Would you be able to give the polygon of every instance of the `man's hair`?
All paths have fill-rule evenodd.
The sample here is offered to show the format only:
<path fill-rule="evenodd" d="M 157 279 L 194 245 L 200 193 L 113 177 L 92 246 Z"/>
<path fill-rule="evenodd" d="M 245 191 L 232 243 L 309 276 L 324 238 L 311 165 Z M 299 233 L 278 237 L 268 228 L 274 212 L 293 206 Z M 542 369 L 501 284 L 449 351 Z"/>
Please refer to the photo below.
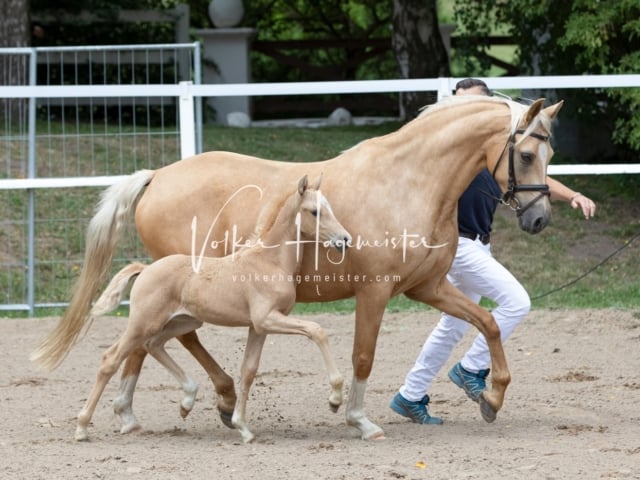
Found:
<path fill-rule="evenodd" d="M 467 90 L 473 87 L 481 87 L 484 94 L 488 96 L 492 96 L 492 91 L 488 87 L 485 82 L 479 79 L 475 78 L 467 78 L 457 82 L 455 89 L 456 91 L 459 89 Z"/>

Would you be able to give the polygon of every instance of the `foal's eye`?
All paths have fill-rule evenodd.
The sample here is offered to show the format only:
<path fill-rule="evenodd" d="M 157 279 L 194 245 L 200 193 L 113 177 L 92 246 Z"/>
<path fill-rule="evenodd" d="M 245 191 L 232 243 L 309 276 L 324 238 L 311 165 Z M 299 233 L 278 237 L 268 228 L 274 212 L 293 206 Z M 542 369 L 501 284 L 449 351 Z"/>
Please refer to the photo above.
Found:
<path fill-rule="evenodd" d="M 318 210 L 314 209 L 309 212 L 315 217 L 317 216 L 318 212 Z"/>
<path fill-rule="evenodd" d="M 526 152 L 522 152 L 521 154 L 521 158 L 523 162 L 523 163 L 528 164 L 528 165 L 533 163 L 534 159 L 534 155 L 532 153 Z"/>

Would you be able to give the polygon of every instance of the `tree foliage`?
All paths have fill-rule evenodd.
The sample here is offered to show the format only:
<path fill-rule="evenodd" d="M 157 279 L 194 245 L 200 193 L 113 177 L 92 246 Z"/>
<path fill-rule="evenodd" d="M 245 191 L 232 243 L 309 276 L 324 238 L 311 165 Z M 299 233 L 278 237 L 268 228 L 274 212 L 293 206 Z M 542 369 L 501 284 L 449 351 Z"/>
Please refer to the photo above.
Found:
<path fill-rule="evenodd" d="M 456 17 L 464 31 L 482 35 L 490 32 L 495 24 L 506 25 L 506 33 L 512 37 L 517 45 L 521 67 L 527 74 L 546 75 L 613 74 L 636 73 L 640 68 L 640 0 L 541 0 L 535 3 L 528 0 L 457 0 L 455 6 Z M 568 92 L 576 102 L 567 102 L 576 105 L 575 114 L 589 122 L 597 122 L 605 128 L 610 124 L 613 141 L 621 146 L 620 154 L 631 159 L 635 158 L 635 152 L 640 151 L 640 90 L 632 88 L 625 89 L 589 90 L 588 95 L 583 92 Z M 466 45 L 468 55 L 473 55 L 473 50 L 486 49 L 486 44 Z"/>
<path fill-rule="evenodd" d="M 393 49 L 401 74 L 401 78 L 436 78 L 450 75 L 450 71 L 447 53 L 439 31 L 439 25 L 435 0 L 426 1 L 422 0 L 394 0 L 393 19 Z M 408 92 L 402 96 L 404 115 L 408 118 L 414 118 L 423 106 L 434 101 L 434 97 L 426 92 Z"/>
<path fill-rule="evenodd" d="M 378 78 L 388 78 L 397 76 L 397 67 L 391 54 L 358 64 L 354 63 L 353 59 L 362 57 L 364 52 L 372 48 L 357 45 L 357 41 L 389 37 L 391 32 L 391 2 L 387 0 L 324 0 L 320 3 L 306 0 L 254 0 L 245 4 L 245 15 L 243 25 L 256 29 L 256 39 L 269 41 L 282 40 L 329 40 L 350 42 L 350 46 L 338 45 L 334 48 L 314 48 L 302 49 L 285 53 L 299 57 L 301 61 L 316 68 L 318 74 L 318 78 L 305 78 L 302 71 L 293 69 L 263 56 L 253 56 L 252 69 L 255 76 L 266 81 L 343 80 Z M 322 78 L 323 72 L 333 65 L 347 65 L 341 73 L 343 77 Z"/>
<path fill-rule="evenodd" d="M 34 45 L 39 46 L 107 45 L 117 44 L 170 43 L 175 41 L 174 26 L 169 23 L 152 23 L 140 24 L 118 21 L 118 15 L 121 10 L 154 10 L 172 8 L 182 2 L 178 0 L 164 0 L 160 1 L 148 0 L 31 0 L 31 12 L 33 17 L 43 18 L 42 24 L 45 34 L 42 39 L 35 39 Z M 91 16 L 78 16 L 83 13 Z"/>

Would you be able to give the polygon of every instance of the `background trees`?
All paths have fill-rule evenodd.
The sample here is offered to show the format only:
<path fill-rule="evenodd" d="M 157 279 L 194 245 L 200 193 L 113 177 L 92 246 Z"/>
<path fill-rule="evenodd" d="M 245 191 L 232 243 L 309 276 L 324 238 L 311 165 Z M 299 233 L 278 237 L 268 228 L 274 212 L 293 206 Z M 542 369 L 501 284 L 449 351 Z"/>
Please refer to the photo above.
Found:
<path fill-rule="evenodd" d="M 535 2 L 526 0 L 387 0 L 246 0 L 243 25 L 257 30 L 256 40 L 295 40 L 304 42 L 322 39 L 334 42 L 330 48 L 298 48 L 294 55 L 311 66 L 306 72 L 258 53 L 253 56 L 252 69 L 256 81 L 344 80 L 380 78 L 490 75 L 491 70 L 486 55 L 490 47 L 486 37 L 497 33 L 509 36 L 515 47 L 514 61 L 521 73 L 545 75 L 572 74 L 633 73 L 640 71 L 640 0 L 542 0 Z M 46 13 L 51 21 L 45 25 L 45 37 L 32 39 L 38 45 L 72 45 L 173 42 L 172 26 L 117 23 L 115 14 L 121 9 L 169 8 L 185 1 L 190 5 L 192 28 L 211 27 L 207 14 L 208 0 L 32 0 L 30 9 L 28 0 L 0 0 L 2 17 L 0 41 L 3 46 L 23 46 L 29 43 L 31 30 L 25 12 L 35 15 Z M 617 145 L 617 160 L 633 160 L 640 148 L 640 91 L 629 88 L 618 90 L 563 91 L 562 96 L 568 100 L 562 116 L 573 115 L 590 126 L 596 124 L 611 132 L 611 138 Z M 436 24 L 445 18 L 457 24 L 455 48 L 448 59 Z M 403 103 L 409 117 L 420 106 L 432 100 L 418 94 L 404 96 Z M 69 14 L 83 10 L 101 17 L 101 22 L 90 24 L 83 20 L 65 21 Z"/>
<path fill-rule="evenodd" d="M 503 25 L 517 47 L 517 58 L 524 74 L 538 75 L 637 73 L 640 69 L 640 0 L 567 0 L 562 2 L 547 0 L 536 2 L 525 0 L 467 0 L 455 2 L 455 15 L 465 32 L 488 33 L 496 24 Z M 617 161 L 634 161 L 640 148 L 640 90 L 627 88 L 615 90 L 564 91 L 563 97 L 568 98 L 566 114 L 573 114 L 586 123 L 610 130 L 612 140 L 617 143 Z M 473 59 L 487 47 L 480 42 L 468 42 L 460 53 Z"/>

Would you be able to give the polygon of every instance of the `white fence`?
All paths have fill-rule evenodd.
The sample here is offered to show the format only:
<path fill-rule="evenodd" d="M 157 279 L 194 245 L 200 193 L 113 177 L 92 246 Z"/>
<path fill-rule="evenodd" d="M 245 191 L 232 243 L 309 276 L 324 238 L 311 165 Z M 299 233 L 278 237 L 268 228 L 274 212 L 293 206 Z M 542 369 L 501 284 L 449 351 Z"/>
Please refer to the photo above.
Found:
<path fill-rule="evenodd" d="M 90 98 L 95 96 L 123 98 L 148 97 L 175 97 L 179 106 L 179 127 L 180 157 L 184 158 L 197 152 L 197 130 L 198 120 L 194 106 L 204 97 L 288 95 L 310 95 L 343 93 L 358 94 L 396 92 L 436 91 L 439 98 L 450 95 L 459 78 L 330 82 L 232 84 L 198 85 L 191 82 L 181 82 L 177 84 L 149 85 L 53 86 L 16 86 L 0 87 L 0 98 L 28 99 L 51 98 Z M 587 88 L 640 88 L 640 75 L 603 75 L 598 76 L 501 77 L 484 79 L 492 90 L 508 91 Z M 120 175 L 96 176 L 92 175 L 39 178 L 30 174 L 27 178 L 8 178 L 0 180 L 0 192 L 10 190 L 24 190 L 31 192 L 41 189 L 91 187 L 110 185 L 119 179 Z M 590 164 L 586 165 L 552 165 L 549 169 L 549 174 L 610 174 L 615 173 L 640 174 L 640 164 Z M 26 302 L 0 305 L 0 310 L 28 310 L 32 312 L 36 306 L 56 306 L 62 303 L 50 302 L 37 304 L 33 299 L 35 294 L 30 290 Z M 26 267 L 28 276 L 34 274 L 35 253 L 31 247 Z"/>
<path fill-rule="evenodd" d="M 196 99 L 210 97 L 246 96 L 344 94 L 384 93 L 395 92 L 437 91 L 439 99 L 451 95 L 459 78 L 448 77 L 435 79 L 323 82 L 309 82 L 195 85 L 190 82 L 181 82 L 175 85 L 106 85 L 100 87 L 99 97 L 174 97 L 178 99 L 180 110 L 180 149 L 182 158 L 196 153 L 196 118 L 193 113 Z M 592 76 L 501 77 L 483 78 L 492 90 L 536 90 L 584 88 L 640 88 L 640 75 L 596 75 Z M 96 86 L 38 86 L 24 87 L 0 87 L 0 98 L 91 98 L 97 95 Z M 0 180 L 0 189 L 15 189 L 96 186 L 110 185 L 120 177 L 83 177 L 52 179 L 40 179 Z M 640 164 L 629 164 L 550 165 L 549 174 L 609 174 L 620 173 L 629 174 L 640 173 Z"/>

